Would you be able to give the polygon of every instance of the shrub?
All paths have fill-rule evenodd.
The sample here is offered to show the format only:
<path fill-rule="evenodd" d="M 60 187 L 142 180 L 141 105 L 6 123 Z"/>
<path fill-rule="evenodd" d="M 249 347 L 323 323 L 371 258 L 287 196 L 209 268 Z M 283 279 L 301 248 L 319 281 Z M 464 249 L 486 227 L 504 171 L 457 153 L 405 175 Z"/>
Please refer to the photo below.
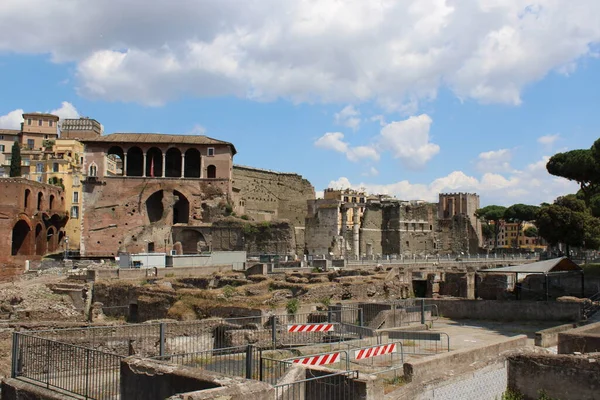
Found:
<path fill-rule="evenodd" d="M 236 289 L 232 286 L 231 285 L 227 285 L 222 288 L 223 295 L 227 298 L 230 298 L 237 294 L 237 293 Z"/>
<path fill-rule="evenodd" d="M 286 304 L 286 311 L 290 314 L 296 314 L 299 308 L 300 303 L 298 299 L 290 299 Z"/>

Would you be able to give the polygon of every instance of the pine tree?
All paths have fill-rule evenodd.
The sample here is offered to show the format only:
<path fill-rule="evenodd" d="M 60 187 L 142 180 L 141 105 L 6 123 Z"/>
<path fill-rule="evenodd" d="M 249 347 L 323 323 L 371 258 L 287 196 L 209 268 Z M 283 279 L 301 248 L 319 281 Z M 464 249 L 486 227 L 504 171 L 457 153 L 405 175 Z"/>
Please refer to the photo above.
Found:
<path fill-rule="evenodd" d="M 15 141 L 12 147 L 11 154 L 10 177 L 21 177 L 21 156 L 19 143 Z"/>

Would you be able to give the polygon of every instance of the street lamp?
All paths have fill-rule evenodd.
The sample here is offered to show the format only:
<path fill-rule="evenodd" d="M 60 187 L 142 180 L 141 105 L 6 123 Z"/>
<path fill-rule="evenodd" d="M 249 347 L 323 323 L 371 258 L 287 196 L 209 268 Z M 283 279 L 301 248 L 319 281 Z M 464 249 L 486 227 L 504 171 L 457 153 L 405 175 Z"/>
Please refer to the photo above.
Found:
<path fill-rule="evenodd" d="M 65 260 L 68 259 L 68 246 L 69 240 L 67 236 L 65 236 L 64 245 L 65 248 L 64 253 L 64 258 Z"/>

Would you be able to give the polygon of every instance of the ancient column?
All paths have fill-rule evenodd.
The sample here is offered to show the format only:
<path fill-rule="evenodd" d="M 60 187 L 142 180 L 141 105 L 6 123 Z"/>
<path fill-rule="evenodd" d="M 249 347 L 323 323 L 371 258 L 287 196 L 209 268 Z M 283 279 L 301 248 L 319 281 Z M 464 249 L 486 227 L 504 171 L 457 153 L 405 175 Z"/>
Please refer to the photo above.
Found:
<path fill-rule="evenodd" d="M 181 178 L 184 178 L 185 176 L 185 153 L 182 153 L 181 168 Z"/>
<path fill-rule="evenodd" d="M 123 176 L 127 176 L 127 154 L 128 153 L 124 152 L 123 163 L 122 170 L 123 168 Z"/>
<path fill-rule="evenodd" d="M 166 152 L 162 154 L 162 177 L 165 177 L 166 175 Z"/>
<path fill-rule="evenodd" d="M 352 247 L 353 253 L 357 260 L 360 256 L 359 249 L 359 236 L 360 222 L 358 208 L 354 206 L 353 211 L 353 243 Z"/>
<path fill-rule="evenodd" d="M 145 151 L 143 154 L 143 175 L 141 176 L 146 177 L 146 167 L 147 155 Z"/>

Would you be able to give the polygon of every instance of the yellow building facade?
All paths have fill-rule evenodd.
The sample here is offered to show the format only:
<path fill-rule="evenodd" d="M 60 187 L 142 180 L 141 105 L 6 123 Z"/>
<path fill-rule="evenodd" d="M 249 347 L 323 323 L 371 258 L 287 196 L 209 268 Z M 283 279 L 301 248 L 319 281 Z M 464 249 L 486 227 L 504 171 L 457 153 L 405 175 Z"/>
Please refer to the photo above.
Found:
<path fill-rule="evenodd" d="M 528 251 L 542 251 L 546 249 L 547 245 L 546 241 L 542 238 L 538 236 L 532 237 L 527 237 L 524 232 L 529 228 L 535 228 L 535 225 L 529 222 L 524 222 L 521 226 L 520 232 L 518 223 L 512 223 L 501 221 L 498 237 L 498 249 L 514 249 L 518 248 Z M 489 248 L 493 248 L 495 239 L 492 237 L 488 242 Z"/>
<path fill-rule="evenodd" d="M 30 157 L 29 179 L 62 187 L 64 189 L 66 210 L 69 214 L 69 219 L 65 227 L 65 232 L 69 240 L 65 242 L 66 250 L 79 250 L 81 233 L 82 185 L 84 178 L 84 173 L 82 166 L 84 147 L 82 143 L 72 139 L 57 139 L 51 143 L 52 147 Z"/>

